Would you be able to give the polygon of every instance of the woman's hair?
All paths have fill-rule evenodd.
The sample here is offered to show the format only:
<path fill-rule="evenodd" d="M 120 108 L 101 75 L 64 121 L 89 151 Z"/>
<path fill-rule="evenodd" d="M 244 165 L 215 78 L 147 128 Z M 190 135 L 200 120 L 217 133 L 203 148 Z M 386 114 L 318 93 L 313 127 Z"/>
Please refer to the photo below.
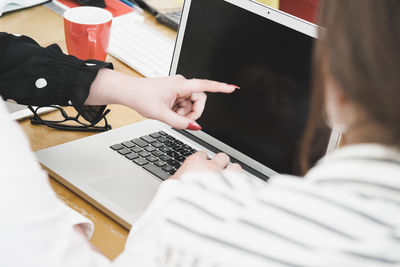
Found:
<path fill-rule="evenodd" d="M 367 116 L 368 120 L 376 123 L 392 134 L 393 143 L 388 145 L 400 145 L 400 0 L 321 0 L 318 20 L 320 26 L 325 29 L 320 31 L 320 40 L 316 42 L 314 53 L 314 73 L 313 104 L 310 114 L 309 127 L 305 137 L 303 151 L 304 155 L 308 155 L 316 127 L 321 121 L 321 116 L 323 112 L 324 86 L 327 73 L 336 81 L 348 99 L 363 111 Z M 307 163 L 301 163 L 304 171 L 307 167 Z"/>

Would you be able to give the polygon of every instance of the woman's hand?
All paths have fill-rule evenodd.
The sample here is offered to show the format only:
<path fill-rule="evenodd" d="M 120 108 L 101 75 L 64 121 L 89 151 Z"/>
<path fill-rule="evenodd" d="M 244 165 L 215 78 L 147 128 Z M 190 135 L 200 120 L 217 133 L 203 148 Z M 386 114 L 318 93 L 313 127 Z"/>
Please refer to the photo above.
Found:
<path fill-rule="evenodd" d="M 241 166 L 236 163 L 229 165 L 230 161 L 229 156 L 223 153 L 217 154 L 213 159 L 209 159 L 207 153 L 199 151 L 201 152 L 197 152 L 186 159 L 184 162 L 174 175 L 168 179 L 177 179 L 187 172 L 192 172 L 211 171 L 218 172 L 224 170 L 224 169 L 229 170 L 241 172 L 242 170 Z"/>
<path fill-rule="evenodd" d="M 90 105 L 117 104 L 123 104 L 132 108 L 147 118 L 159 120 L 179 129 L 183 129 L 200 130 L 201 128 L 196 122 L 203 112 L 206 100 L 206 96 L 205 92 L 212 92 L 231 93 L 237 89 L 237 86 L 206 80 L 193 79 L 189 80 L 180 75 L 161 78 L 136 78 L 114 71 L 107 69 L 102 69 L 92 84 L 89 96 L 85 104 Z"/>
<path fill-rule="evenodd" d="M 212 81 L 195 79 L 189 80 L 180 75 L 170 77 L 147 79 L 142 79 L 136 83 L 138 87 L 132 90 L 140 90 L 140 101 L 130 102 L 126 102 L 126 105 L 133 104 L 131 107 L 147 118 L 156 119 L 164 122 L 174 127 L 182 129 L 188 128 L 194 130 L 199 130 L 201 129 L 195 121 L 200 117 L 204 109 L 207 96 L 204 92 L 214 92 L 231 93 L 235 90 L 234 86 Z"/>

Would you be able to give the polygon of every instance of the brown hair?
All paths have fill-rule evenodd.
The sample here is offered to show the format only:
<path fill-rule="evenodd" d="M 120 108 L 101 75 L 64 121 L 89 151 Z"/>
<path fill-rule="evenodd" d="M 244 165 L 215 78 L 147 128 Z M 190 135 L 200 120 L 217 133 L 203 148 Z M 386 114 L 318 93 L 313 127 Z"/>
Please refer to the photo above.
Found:
<path fill-rule="evenodd" d="M 327 67 L 331 76 L 340 86 L 347 98 L 364 111 L 369 120 L 376 122 L 392 135 L 393 142 L 388 145 L 400 145 L 400 139 L 400 0 L 322 0 L 320 4 L 319 19 L 319 25 L 328 30 L 320 33 L 320 40 L 316 42 L 314 53 L 314 89 L 313 104 L 310 114 L 309 126 L 305 136 L 303 156 L 308 154 L 314 134 L 314 130 L 321 121 L 326 73 L 323 66 Z M 307 164 L 302 162 L 303 171 L 307 168 Z"/>

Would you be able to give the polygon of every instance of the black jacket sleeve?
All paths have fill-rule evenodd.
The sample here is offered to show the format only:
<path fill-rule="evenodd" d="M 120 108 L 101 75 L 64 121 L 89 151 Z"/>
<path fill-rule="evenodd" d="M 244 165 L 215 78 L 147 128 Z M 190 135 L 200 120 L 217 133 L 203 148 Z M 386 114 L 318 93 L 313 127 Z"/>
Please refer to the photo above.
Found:
<path fill-rule="evenodd" d="M 35 41 L 28 37 L 24 36 L 18 36 L 1 32 L 0 35 L 0 94 L 4 100 L 12 99 L 20 104 L 42 106 L 52 105 L 73 106 L 83 117 L 89 121 L 94 121 L 104 112 L 105 106 L 83 106 L 89 94 L 90 85 L 96 77 L 100 68 L 113 68 L 112 64 L 94 60 L 83 61 L 72 56 L 65 55 L 58 45 L 54 44 L 45 48 L 38 45 Z"/>

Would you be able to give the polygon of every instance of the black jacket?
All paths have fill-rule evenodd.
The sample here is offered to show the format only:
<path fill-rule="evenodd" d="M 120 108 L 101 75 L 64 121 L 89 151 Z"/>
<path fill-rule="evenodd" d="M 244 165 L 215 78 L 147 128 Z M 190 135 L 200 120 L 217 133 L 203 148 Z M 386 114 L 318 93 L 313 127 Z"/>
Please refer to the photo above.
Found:
<path fill-rule="evenodd" d="M 95 60 L 82 61 L 72 56 L 65 55 L 58 45 L 54 44 L 45 48 L 38 45 L 35 41 L 28 37 L 24 36 L 18 36 L 0 32 L 0 95 L 5 100 L 11 99 L 20 104 L 42 106 L 52 105 L 50 104 L 65 106 L 72 105 L 86 119 L 90 121 L 95 120 L 104 110 L 106 106 L 96 107 L 85 107 L 84 104 L 88 96 L 90 87 L 100 69 L 106 67 L 111 69 L 113 64 Z"/>

